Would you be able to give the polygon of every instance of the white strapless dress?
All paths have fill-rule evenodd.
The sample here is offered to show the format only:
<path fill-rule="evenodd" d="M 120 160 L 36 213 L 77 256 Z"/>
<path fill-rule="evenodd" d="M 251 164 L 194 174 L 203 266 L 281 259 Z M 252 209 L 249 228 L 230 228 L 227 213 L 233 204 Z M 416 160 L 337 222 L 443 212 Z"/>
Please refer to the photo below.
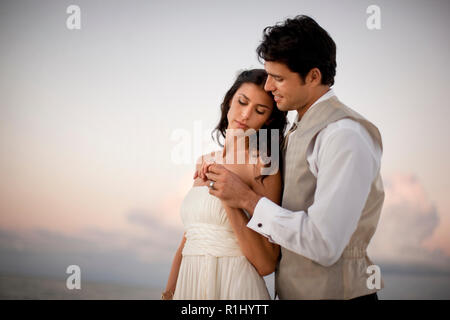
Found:
<path fill-rule="evenodd" d="M 258 274 L 256 270 L 243 254 L 238 244 L 237 239 L 228 220 L 226 212 L 219 199 L 209 194 L 208 186 L 199 186 L 191 188 L 181 205 L 181 216 L 185 229 L 186 240 L 182 254 L 182 260 L 173 299 L 184 299 L 243 300 L 248 299 L 257 300 L 270 298 L 264 279 Z"/>

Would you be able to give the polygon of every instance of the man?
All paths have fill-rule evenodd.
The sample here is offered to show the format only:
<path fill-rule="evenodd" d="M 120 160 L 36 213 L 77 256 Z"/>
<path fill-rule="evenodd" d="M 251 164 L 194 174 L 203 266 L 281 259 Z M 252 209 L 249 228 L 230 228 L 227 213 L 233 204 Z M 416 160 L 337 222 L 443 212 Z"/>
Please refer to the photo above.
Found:
<path fill-rule="evenodd" d="M 209 165 L 207 177 L 214 182 L 210 192 L 231 206 L 244 209 L 252 216 L 247 226 L 281 246 L 281 258 L 275 274 L 276 290 L 281 299 L 360 299 L 377 300 L 377 288 L 369 289 L 367 285 L 367 268 L 373 264 L 367 255 L 366 249 L 376 229 L 384 200 L 384 192 L 380 172 L 382 141 L 378 129 L 366 119 L 340 102 L 330 87 L 334 84 L 336 64 L 336 46 L 329 34 L 308 16 L 300 16 L 264 30 L 264 37 L 256 52 L 263 59 L 268 76 L 264 89 L 273 93 L 278 108 L 283 111 L 297 110 L 297 118 L 287 136 L 283 154 L 283 173 L 284 189 L 281 207 L 254 192 L 234 174 L 218 164 Z"/>

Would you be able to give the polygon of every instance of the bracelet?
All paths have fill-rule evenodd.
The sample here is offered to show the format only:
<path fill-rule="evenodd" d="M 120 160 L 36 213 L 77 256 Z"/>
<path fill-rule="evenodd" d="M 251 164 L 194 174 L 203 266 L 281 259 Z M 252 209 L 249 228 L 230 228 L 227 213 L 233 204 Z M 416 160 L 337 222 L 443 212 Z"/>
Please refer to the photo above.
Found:
<path fill-rule="evenodd" d="M 175 294 L 171 291 L 165 291 L 167 292 L 162 292 L 161 296 L 161 300 L 172 300 L 174 295 Z"/>

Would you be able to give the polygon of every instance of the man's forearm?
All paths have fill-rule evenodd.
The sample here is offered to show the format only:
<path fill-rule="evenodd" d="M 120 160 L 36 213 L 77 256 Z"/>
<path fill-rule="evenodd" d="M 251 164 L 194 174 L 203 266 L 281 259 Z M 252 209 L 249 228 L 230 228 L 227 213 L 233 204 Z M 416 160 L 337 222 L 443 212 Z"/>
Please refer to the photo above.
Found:
<path fill-rule="evenodd" d="M 253 215 L 254 211 L 255 208 L 258 202 L 262 197 L 262 196 L 256 193 L 252 190 L 251 189 L 245 193 L 242 197 L 243 198 L 242 202 L 242 206 L 241 208 L 245 210 L 251 215 Z"/>

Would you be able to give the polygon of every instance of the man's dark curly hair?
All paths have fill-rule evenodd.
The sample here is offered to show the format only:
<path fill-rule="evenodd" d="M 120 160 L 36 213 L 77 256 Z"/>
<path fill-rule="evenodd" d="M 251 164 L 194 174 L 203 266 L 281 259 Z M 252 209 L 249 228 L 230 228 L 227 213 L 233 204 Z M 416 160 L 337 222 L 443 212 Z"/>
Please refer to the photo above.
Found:
<path fill-rule="evenodd" d="M 335 43 L 328 33 L 313 19 L 304 15 L 299 15 L 292 19 L 288 19 L 282 23 L 274 26 L 266 27 L 263 32 L 263 39 L 257 50 L 258 58 L 268 61 L 280 62 L 286 64 L 290 70 L 299 74 L 302 80 L 304 80 L 309 71 L 314 68 L 318 68 L 322 75 L 322 84 L 332 86 L 334 83 L 334 77 L 336 73 L 336 47 Z"/>

